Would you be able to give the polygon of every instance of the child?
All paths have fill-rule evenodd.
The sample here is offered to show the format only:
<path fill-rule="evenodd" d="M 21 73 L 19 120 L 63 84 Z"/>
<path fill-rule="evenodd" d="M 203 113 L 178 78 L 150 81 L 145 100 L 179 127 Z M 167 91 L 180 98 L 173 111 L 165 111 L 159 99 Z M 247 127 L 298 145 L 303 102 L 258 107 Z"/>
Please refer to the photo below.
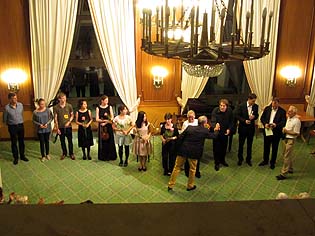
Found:
<path fill-rule="evenodd" d="M 139 111 L 137 119 L 135 123 L 135 136 L 133 148 L 133 153 L 138 156 L 139 156 L 140 161 L 140 165 L 138 169 L 140 171 L 145 171 L 147 170 L 146 165 L 147 158 L 152 152 L 152 145 L 150 141 L 152 125 L 147 121 L 146 113 L 143 111 Z"/>
<path fill-rule="evenodd" d="M 83 99 L 82 99 L 80 100 L 79 101 L 79 109 L 76 113 L 76 122 L 78 125 L 78 146 L 82 148 L 83 156 L 83 160 L 87 160 L 86 159 L 90 160 L 92 159 L 90 155 L 90 146 L 94 146 L 93 140 L 93 136 L 91 128 L 91 124 L 93 120 L 92 118 L 91 111 L 87 109 L 87 101 Z M 87 150 L 87 156 L 86 153 L 86 148 Z"/>

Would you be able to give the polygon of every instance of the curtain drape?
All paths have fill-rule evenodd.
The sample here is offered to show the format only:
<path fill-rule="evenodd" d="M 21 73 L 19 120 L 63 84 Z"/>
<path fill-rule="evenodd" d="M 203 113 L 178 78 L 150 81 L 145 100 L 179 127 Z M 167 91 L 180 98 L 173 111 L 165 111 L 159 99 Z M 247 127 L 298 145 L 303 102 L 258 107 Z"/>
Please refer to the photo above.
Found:
<path fill-rule="evenodd" d="M 255 45 L 259 45 L 262 29 L 262 14 L 264 7 L 267 7 L 268 12 L 273 11 L 272 25 L 270 35 L 270 54 L 261 59 L 250 61 L 244 61 L 244 67 L 248 82 L 251 89 L 257 96 L 257 103 L 260 109 L 261 114 L 262 109 L 270 103 L 272 99 L 272 92 L 274 80 L 275 68 L 276 54 L 278 31 L 279 12 L 280 6 L 280 0 L 261 0 L 259 1 L 254 1 L 254 18 L 253 33 L 254 31 L 253 41 Z M 248 0 L 244 2 L 244 9 L 250 9 L 250 5 L 252 1 Z M 245 22 L 245 18 L 243 18 L 242 22 Z M 266 19 L 269 19 L 268 14 Z M 265 36 L 267 33 L 267 28 L 266 30 Z"/>
<path fill-rule="evenodd" d="M 67 66 L 72 44 L 74 32 L 77 13 L 78 0 L 51 0 L 47 1 L 41 0 L 29 0 L 30 29 L 31 41 L 32 73 L 35 99 L 40 98 L 45 98 L 47 102 L 53 99 L 56 95 L 61 84 Z"/>
<path fill-rule="evenodd" d="M 182 97 L 177 97 L 178 102 L 181 107 L 181 112 L 183 112 L 183 110 L 186 105 L 189 98 L 198 98 L 203 90 L 208 81 L 208 77 L 196 77 L 188 75 L 186 71 L 182 68 L 182 81 L 181 83 Z"/>
<path fill-rule="evenodd" d="M 306 95 L 305 98 L 308 105 L 307 106 L 306 114 L 310 116 L 314 116 L 315 99 L 315 65 L 313 69 L 313 74 L 311 90 L 310 95 Z"/>
<path fill-rule="evenodd" d="M 137 94 L 135 70 L 135 55 L 134 24 L 134 15 L 133 0 L 121 0 L 117 1 L 109 0 L 88 0 L 92 19 L 97 39 L 103 59 L 107 68 L 114 85 L 121 99 L 126 106 L 131 110 L 137 103 Z M 135 119 L 136 112 L 131 114 Z"/>

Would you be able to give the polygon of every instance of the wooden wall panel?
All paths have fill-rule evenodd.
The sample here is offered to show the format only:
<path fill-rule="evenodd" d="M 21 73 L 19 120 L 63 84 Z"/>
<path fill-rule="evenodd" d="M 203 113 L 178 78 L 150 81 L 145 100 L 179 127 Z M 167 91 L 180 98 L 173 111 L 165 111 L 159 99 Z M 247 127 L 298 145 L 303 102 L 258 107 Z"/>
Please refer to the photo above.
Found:
<path fill-rule="evenodd" d="M 180 67 L 181 63 L 179 60 L 163 58 L 150 55 L 144 52 L 140 52 L 142 53 L 141 82 L 141 92 L 143 101 L 148 102 L 175 102 L 175 94 L 179 93 L 177 87 L 180 87 L 180 80 L 181 74 Z M 150 69 L 155 66 L 160 66 L 164 68 L 168 71 L 168 75 L 164 79 L 163 85 L 159 88 L 155 88 L 153 85 L 153 76 Z"/>
<path fill-rule="evenodd" d="M 312 67 L 314 54 L 312 53 L 312 33 L 314 25 L 314 0 L 302 0 L 298 1 L 286 0 L 282 0 L 281 3 L 279 25 L 279 31 L 277 51 L 276 74 L 275 82 L 274 86 L 276 95 L 285 103 L 304 103 L 304 95 L 309 93 L 311 76 L 309 72 L 309 68 Z M 298 66 L 302 72 L 302 76 L 298 78 L 296 87 L 292 88 L 285 86 L 285 79 L 280 74 L 281 69 L 289 65 Z"/>
<path fill-rule="evenodd" d="M 167 112 L 178 114 L 180 110 L 176 100 L 176 95 L 181 95 L 181 63 L 179 60 L 163 58 L 149 55 L 141 50 L 141 41 L 142 27 L 140 23 L 139 11 L 137 8 L 137 0 L 134 0 L 135 14 L 135 32 L 136 70 L 137 88 L 137 92 L 141 97 L 141 102 L 139 110 L 144 110 L 147 114 L 149 120 L 158 124 L 164 120 L 164 114 Z M 153 85 L 153 77 L 151 73 L 151 68 L 154 66 L 164 66 L 168 71 L 168 75 L 165 79 L 163 85 L 160 89 L 156 89 Z"/>
<path fill-rule="evenodd" d="M 25 110 L 29 110 L 33 109 L 32 100 L 33 102 L 33 92 L 31 76 L 31 67 L 30 44 L 29 22 L 28 11 L 28 0 L 0 0 L 0 36 L 0 74 L 10 68 L 19 68 L 23 70 L 27 73 L 27 80 L 20 86 L 20 90 L 18 93 L 18 98 L 25 106 Z M 7 93 L 8 95 L 7 85 L 1 80 L 0 89 L 0 110 L 7 102 Z"/>

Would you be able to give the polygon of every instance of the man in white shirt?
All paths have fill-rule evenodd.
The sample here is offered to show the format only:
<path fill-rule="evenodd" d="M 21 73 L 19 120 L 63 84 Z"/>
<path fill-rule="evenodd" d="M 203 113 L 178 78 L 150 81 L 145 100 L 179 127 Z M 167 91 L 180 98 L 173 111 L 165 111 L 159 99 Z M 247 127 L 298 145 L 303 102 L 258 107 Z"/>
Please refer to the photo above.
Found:
<path fill-rule="evenodd" d="M 287 176 L 286 178 L 287 173 L 293 173 L 293 165 L 292 167 L 293 159 L 293 154 L 292 156 L 293 148 L 294 144 L 297 137 L 300 133 L 301 123 L 299 119 L 296 115 L 297 111 L 297 108 L 293 106 L 290 106 L 287 113 L 288 117 L 285 127 L 283 129 L 283 133 L 285 134 L 284 145 L 283 160 L 283 164 L 280 175 L 276 176 L 277 180 L 283 180 L 287 178 Z"/>

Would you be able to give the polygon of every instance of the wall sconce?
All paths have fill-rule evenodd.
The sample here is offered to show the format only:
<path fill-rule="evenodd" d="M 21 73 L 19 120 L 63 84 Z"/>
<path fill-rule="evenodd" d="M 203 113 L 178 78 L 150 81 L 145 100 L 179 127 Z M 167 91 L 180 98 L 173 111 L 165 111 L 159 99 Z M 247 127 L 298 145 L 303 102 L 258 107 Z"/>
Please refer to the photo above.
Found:
<path fill-rule="evenodd" d="M 159 66 L 156 66 L 152 68 L 151 72 L 153 76 L 153 84 L 155 88 L 161 88 L 162 84 L 163 86 L 163 81 L 164 79 L 167 75 L 168 74 L 167 70 L 163 67 Z"/>
<path fill-rule="evenodd" d="M 1 76 L 2 80 L 8 84 L 8 90 L 11 92 L 18 92 L 19 90 L 19 84 L 24 82 L 26 80 L 27 76 L 27 75 L 23 70 L 19 69 L 11 68 L 13 69 L 9 69 L 3 72 Z"/>
<path fill-rule="evenodd" d="M 285 85 L 289 87 L 295 87 L 297 82 L 297 78 L 301 76 L 302 73 L 301 72 L 300 68 L 296 66 L 285 66 L 280 72 L 280 73 L 285 79 Z"/>

